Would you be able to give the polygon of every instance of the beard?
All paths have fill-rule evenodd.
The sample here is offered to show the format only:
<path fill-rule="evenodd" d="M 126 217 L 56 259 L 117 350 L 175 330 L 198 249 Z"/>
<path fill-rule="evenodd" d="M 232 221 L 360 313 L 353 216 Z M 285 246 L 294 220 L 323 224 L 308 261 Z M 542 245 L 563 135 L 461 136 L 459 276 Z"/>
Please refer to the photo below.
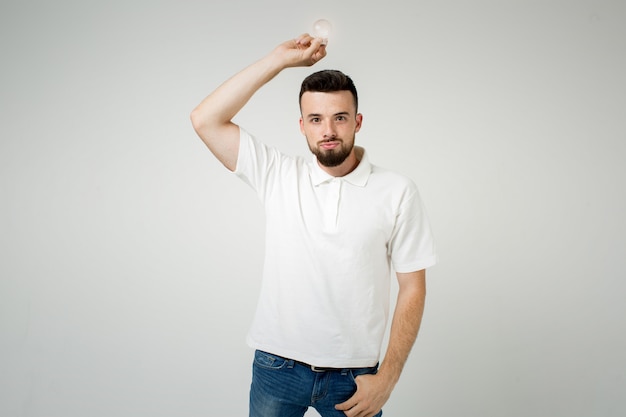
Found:
<path fill-rule="evenodd" d="M 335 167 L 341 165 L 348 157 L 352 151 L 354 145 L 353 142 L 347 147 L 343 141 L 338 139 L 333 140 L 340 140 L 340 145 L 333 149 L 327 150 L 320 147 L 314 148 L 310 145 L 309 146 L 310 151 L 315 155 L 318 161 L 322 166 L 329 167 Z"/>

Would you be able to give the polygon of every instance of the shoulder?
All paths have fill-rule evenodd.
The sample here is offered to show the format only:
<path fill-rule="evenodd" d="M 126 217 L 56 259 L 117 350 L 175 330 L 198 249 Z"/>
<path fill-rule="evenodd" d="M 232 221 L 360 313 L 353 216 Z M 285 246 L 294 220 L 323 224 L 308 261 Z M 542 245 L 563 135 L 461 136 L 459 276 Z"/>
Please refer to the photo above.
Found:
<path fill-rule="evenodd" d="M 305 159 L 301 157 L 287 155 L 276 147 L 265 143 L 249 132 L 245 128 L 240 128 L 240 149 L 236 173 L 251 169 L 255 169 L 263 171 L 274 170 L 282 171 L 293 169 L 299 167 L 304 167 L 308 164 Z"/>
<path fill-rule="evenodd" d="M 417 193 L 417 185 L 413 179 L 406 175 L 389 169 L 371 164 L 371 182 L 377 187 L 382 187 L 397 192 L 412 192 Z"/>

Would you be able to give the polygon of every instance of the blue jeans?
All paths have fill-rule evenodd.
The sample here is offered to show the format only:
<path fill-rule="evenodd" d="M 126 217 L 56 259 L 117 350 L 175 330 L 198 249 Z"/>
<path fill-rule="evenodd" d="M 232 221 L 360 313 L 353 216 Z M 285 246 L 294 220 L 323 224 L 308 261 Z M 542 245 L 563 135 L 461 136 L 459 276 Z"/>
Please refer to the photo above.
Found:
<path fill-rule="evenodd" d="M 356 391 L 355 377 L 365 374 L 376 374 L 377 366 L 369 368 L 355 368 L 331 370 L 320 372 L 298 362 L 275 355 L 257 350 L 254 357 L 252 382 L 250 392 L 250 417 L 302 417 L 309 407 L 313 407 L 322 417 L 345 417 L 344 411 L 335 410 L 335 405 L 342 403 L 351 397 Z M 382 411 L 375 416 L 382 416 Z"/>

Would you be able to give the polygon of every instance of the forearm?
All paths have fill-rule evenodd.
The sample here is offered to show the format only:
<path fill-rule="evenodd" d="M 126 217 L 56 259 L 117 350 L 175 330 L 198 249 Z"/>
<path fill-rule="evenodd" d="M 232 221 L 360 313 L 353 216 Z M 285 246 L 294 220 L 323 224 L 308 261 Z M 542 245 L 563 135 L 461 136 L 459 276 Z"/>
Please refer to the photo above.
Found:
<path fill-rule="evenodd" d="M 405 274 L 398 274 L 400 285 L 396 306 L 392 321 L 388 347 L 383 361 L 379 370 L 379 375 L 388 380 L 390 384 L 395 385 L 400 377 L 402 370 L 417 337 L 422 320 L 425 302 L 425 270 Z"/>
<path fill-rule="evenodd" d="M 379 412 L 390 396 L 398 380 L 418 333 L 423 313 L 425 297 L 425 270 L 404 274 L 398 273 L 399 290 L 397 303 L 392 322 L 390 337 L 387 351 L 376 375 L 362 375 L 356 378 L 357 391 L 351 398 L 335 407 L 338 410 L 344 411 L 347 416 L 372 416 Z"/>

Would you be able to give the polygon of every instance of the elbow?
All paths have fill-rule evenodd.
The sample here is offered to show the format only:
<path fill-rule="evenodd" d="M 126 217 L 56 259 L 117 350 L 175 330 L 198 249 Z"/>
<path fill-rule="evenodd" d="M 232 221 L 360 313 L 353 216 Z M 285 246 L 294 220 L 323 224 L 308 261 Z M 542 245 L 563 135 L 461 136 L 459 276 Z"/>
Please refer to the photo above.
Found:
<path fill-rule="evenodd" d="M 198 133 L 203 129 L 205 123 L 205 119 L 200 113 L 199 109 L 197 108 L 196 108 L 191 112 L 190 117 L 191 123 L 195 131 Z"/>
<path fill-rule="evenodd" d="M 216 135 L 222 125 L 219 121 L 204 109 L 199 106 L 191 111 L 190 117 L 191 123 L 196 133 L 203 141 L 207 142 L 212 137 Z"/>

